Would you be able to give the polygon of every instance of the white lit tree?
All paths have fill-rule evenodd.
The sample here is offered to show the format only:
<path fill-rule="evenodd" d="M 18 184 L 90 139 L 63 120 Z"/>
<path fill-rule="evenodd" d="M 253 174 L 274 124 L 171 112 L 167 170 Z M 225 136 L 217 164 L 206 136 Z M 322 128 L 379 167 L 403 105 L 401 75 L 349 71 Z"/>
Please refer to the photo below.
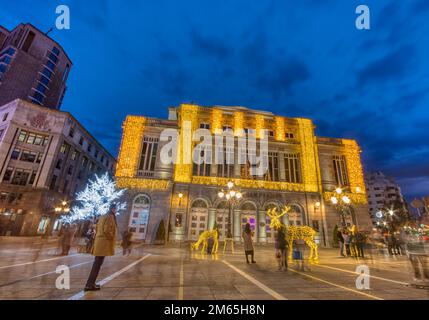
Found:
<path fill-rule="evenodd" d="M 85 220 L 94 219 L 99 216 L 107 214 L 112 203 L 116 204 L 117 214 L 126 208 L 126 203 L 120 201 L 126 189 L 117 189 L 115 181 L 111 179 L 107 173 L 106 173 L 100 177 L 95 174 L 95 180 L 90 180 L 84 190 L 76 194 L 76 200 L 79 204 L 73 207 L 69 215 L 63 217 L 62 220 L 70 223 Z"/>

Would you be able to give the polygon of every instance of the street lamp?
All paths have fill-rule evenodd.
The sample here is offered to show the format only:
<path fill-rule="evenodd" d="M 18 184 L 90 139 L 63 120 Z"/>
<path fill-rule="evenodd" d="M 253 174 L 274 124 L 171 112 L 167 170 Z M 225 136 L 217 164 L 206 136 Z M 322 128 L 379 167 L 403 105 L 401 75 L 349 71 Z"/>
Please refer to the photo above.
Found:
<path fill-rule="evenodd" d="M 343 190 L 339 187 L 335 189 L 335 193 L 333 193 L 333 195 L 330 199 L 332 204 L 335 206 L 341 217 L 343 226 L 346 226 L 345 217 L 346 212 L 349 212 L 348 208 L 351 204 L 351 200 L 347 195 L 343 194 Z"/>
<path fill-rule="evenodd" d="M 229 217 L 227 225 L 227 237 L 225 238 L 232 238 L 231 221 L 232 223 L 232 206 L 234 202 L 240 200 L 242 197 L 242 193 L 238 190 L 234 189 L 234 184 L 232 181 L 228 181 L 226 191 L 222 189 L 222 190 L 218 192 L 218 197 L 221 199 L 225 198 L 227 200 L 229 207 Z"/>

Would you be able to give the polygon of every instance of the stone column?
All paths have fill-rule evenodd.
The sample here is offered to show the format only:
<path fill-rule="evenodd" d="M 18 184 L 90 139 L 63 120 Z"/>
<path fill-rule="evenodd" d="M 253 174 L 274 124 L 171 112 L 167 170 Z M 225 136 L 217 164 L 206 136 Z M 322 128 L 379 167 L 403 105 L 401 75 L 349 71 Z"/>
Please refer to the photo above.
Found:
<path fill-rule="evenodd" d="M 258 225 L 257 224 L 258 231 L 258 242 L 261 243 L 266 243 L 267 239 L 266 238 L 266 211 L 264 210 L 259 210 L 257 213 L 257 217 Z M 263 225 L 262 227 L 261 225 L 261 221 Z"/>
<path fill-rule="evenodd" d="M 232 225 L 234 242 L 235 241 L 241 242 L 241 210 L 239 209 L 234 209 L 233 214 L 233 223 Z"/>
<path fill-rule="evenodd" d="M 216 208 L 209 208 L 208 215 L 208 230 L 213 230 L 214 227 L 216 222 Z"/>

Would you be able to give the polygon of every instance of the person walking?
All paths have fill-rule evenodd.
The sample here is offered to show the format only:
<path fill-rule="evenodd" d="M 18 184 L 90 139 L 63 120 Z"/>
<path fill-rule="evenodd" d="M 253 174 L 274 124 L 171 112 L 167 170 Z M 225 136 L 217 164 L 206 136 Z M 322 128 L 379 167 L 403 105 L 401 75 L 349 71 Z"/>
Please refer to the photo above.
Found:
<path fill-rule="evenodd" d="M 91 225 L 85 235 L 86 241 L 86 253 L 91 253 L 93 248 L 95 234 L 95 230 L 93 225 Z"/>
<path fill-rule="evenodd" d="M 100 290 L 100 286 L 95 283 L 102 265 L 106 256 L 113 256 L 115 253 L 116 235 L 117 231 L 116 212 L 116 205 L 112 204 L 110 207 L 109 212 L 105 215 L 101 216 L 96 226 L 96 232 L 93 250 L 92 254 L 95 256 L 93 265 L 85 287 L 83 291 L 93 291 Z"/>
<path fill-rule="evenodd" d="M 364 253 L 365 242 L 366 242 L 365 236 L 362 231 L 357 231 L 356 236 L 356 249 L 357 257 L 364 258 L 365 258 Z"/>
<path fill-rule="evenodd" d="M 127 230 L 125 230 L 122 234 L 122 240 L 121 245 L 123 249 L 123 255 L 125 256 L 126 254 L 130 255 L 131 254 L 132 246 L 132 241 L 131 241 L 133 234 L 131 231 Z"/>
<path fill-rule="evenodd" d="M 338 242 L 340 249 L 340 256 L 345 257 L 344 250 L 344 242 L 343 233 L 338 228 L 337 235 Z"/>
<path fill-rule="evenodd" d="M 417 284 L 422 284 L 429 285 L 429 265 L 427 261 L 427 252 L 424 243 L 420 237 L 417 237 L 411 234 L 409 234 L 405 245 L 406 251 L 412 266 L 414 272 L 414 276 L 413 281 Z"/>
<path fill-rule="evenodd" d="M 247 222 L 243 231 L 242 236 L 244 243 L 244 247 L 246 259 L 247 264 L 248 263 L 250 263 L 248 257 L 250 254 L 251 258 L 251 263 L 256 263 L 256 261 L 254 259 L 254 249 L 252 239 L 252 233 L 249 222 L 248 224 Z"/>
<path fill-rule="evenodd" d="M 286 240 L 286 235 L 285 228 L 281 227 L 278 229 L 275 246 L 276 244 L 277 255 L 279 258 L 279 268 L 280 272 L 282 270 L 287 271 L 288 267 L 288 256 L 289 248 L 288 244 Z"/>
<path fill-rule="evenodd" d="M 348 231 L 346 229 L 343 234 L 344 242 L 345 246 L 346 256 L 350 256 L 351 252 L 350 254 L 350 236 Z"/>
<path fill-rule="evenodd" d="M 62 251 L 61 255 L 66 256 L 68 255 L 76 233 L 77 232 L 77 228 L 75 224 L 67 224 L 64 231 L 63 230 L 62 241 Z"/>

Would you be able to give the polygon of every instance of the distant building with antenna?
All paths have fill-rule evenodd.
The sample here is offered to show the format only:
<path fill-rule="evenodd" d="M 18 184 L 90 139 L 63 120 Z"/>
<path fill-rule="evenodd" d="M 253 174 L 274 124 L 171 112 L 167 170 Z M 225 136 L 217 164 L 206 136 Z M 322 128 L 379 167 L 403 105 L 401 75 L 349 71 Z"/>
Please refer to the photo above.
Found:
<path fill-rule="evenodd" d="M 48 36 L 49 31 L 45 33 L 30 24 L 20 24 L 10 31 L 0 25 L 0 106 L 18 99 L 26 100 L 35 104 L 53 109 L 60 109 L 65 94 L 67 89 L 66 82 L 68 78 L 72 63 L 64 50 L 58 43 Z"/>

